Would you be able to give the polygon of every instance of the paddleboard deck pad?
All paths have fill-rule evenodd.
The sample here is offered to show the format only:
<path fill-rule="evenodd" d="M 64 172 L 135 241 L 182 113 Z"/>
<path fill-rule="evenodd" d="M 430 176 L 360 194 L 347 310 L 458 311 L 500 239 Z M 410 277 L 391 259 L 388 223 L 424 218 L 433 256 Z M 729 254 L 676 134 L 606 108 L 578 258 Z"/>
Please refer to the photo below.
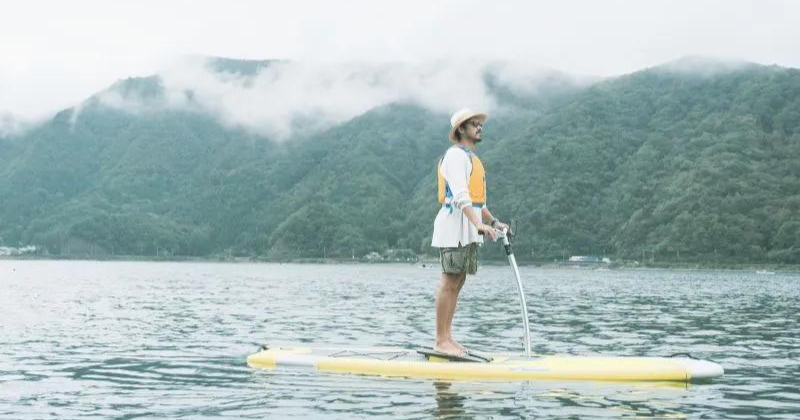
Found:
<path fill-rule="evenodd" d="M 447 354 L 433 349 L 425 348 L 418 348 L 416 351 L 426 357 L 427 361 L 441 361 L 462 362 L 485 363 L 491 362 L 491 357 L 481 354 L 483 353 L 471 352 L 462 356 Z"/>
<path fill-rule="evenodd" d="M 255 368 L 273 369 L 310 369 L 322 372 L 346 373 L 395 377 L 466 380 L 545 380 L 655 381 L 698 382 L 722 376 L 724 372 L 722 367 L 717 363 L 686 357 L 650 357 L 540 356 L 528 358 L 520 355 L 508 354 L 480 354 L 489 361 L 456 361 L 443 357 L 438 357 L 431 349 L 427 355 L 417 349 L 393 348 L 341 348 L 293 347 L 264 347 L 247 358 L 248 365 Z"/>

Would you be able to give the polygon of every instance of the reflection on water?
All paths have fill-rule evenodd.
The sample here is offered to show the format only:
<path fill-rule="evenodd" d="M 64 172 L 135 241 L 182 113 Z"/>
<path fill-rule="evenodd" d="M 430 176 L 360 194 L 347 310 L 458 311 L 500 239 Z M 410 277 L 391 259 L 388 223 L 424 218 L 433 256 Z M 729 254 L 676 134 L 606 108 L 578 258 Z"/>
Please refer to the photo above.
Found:
<path fill-rule="evenodd" d="M 433 381 L 436 398 L 435 418 L 484 418 L 489 415 L 504 418 L 550 417 L 555 411 L 560 416 L 580 418 L 595 417 L 606 417 L 615 418 L 621 415 L 641 417 L 685 418 L 686 414 L 681 409 L 680 401 L 688 390 L 687 385 L 678 383 L 591 383 L 546 381 L 511 384 L 489 383 L 457 383 Z"/>
<path fill-rule="evenodd" d="M 315 266 L 311 265 L 0 261 L 0 412 L 0 418 L 267 418 L 664 418 L 800 418 L 800 316 L 795 308 L 800 294 L 800 277 L 781 273 L 767 277 L 752 273 L 726 272 L 542 270 L 522 267 L 531 321 L 534 353 L 663 355 L 684 352 L 719 362 L 727 369 L 725 378 L 700 385 L 569 382 L 450 382 L 382 378 L 285 370 L 273 372 L 249 369 L 244 358 L 261 344 L 313 343 L 343 346 L 429 346 L 432 340 L 434 295 L 438 279 L 436 270 L 400 265 Z M 453 328 L 458 340 L 475 350 L 522 351 L 522 332 L 513 273 L 506 267 L 484 267 L 466 283 Z"/>
<path fill-rule="evenodd" d="M 460 418 L 464 419 L 473 417 L 467 416 L 464 407 L 467 398 L 450 389 L 453 384 L 446 382 L 439 382 L 437 381 L 433 383 L 436 393 L 436 418 L 446 419 L 449 418 Z"/>

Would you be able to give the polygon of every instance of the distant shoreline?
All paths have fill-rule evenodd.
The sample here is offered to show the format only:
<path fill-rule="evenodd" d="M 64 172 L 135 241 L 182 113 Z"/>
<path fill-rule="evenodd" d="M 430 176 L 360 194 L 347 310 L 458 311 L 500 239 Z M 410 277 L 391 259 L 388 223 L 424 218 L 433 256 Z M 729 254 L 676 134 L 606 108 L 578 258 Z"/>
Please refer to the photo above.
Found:
<path fill-rule="evenodd" d="M 208 263 L 255 264 L 259 263 L 272 264 L 278 263 L 297 264 L 397 264 L 432 267 L 438 265 L 438 260 L 434 258 L 414 261 L 377 260 L 341 258 L 303 258 L 275 259 L 242 257 L 232 258 L 190 257 L 178 257 L 174 256 L 157 258 L 150 256 L 108 256 L 86 255 L 58 256 L 16 255 L 12 256 L 0 256 L 0 261 L 88 261 L 107 262 L 111 261 L 124 262 L 193 262 Z M 577 264 L 565 262 L 517 261 L 520 266 L 554 269 L 597 270 L 601 271 L 650 269 L 701 270 L 728 271 L 761 271 L 765 274 L 796 272 L 800 272 L 800 265 L 761 263 L 733 263 L 681 262 L 658 262 L 638 263 L 625 261 L 608 264 Z M 502 266 L 507 265 L 507 260 L 480 260 L 481 265 L 488 266 Z"/>

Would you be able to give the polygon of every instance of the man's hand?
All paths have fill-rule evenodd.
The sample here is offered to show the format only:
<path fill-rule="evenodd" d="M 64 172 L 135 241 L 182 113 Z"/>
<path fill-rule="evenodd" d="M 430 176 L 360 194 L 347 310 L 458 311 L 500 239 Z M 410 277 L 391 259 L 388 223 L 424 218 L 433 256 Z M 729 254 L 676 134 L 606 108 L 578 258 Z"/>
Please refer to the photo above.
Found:
<path fill-rule="evenodd" d="M 505 229 L 507 233 L 508 232 L 513 233 L 511 230 L 509 225 L 498 221 L 499 222 L 495 223 L 494 228 L 498 230 L 502 230 Z"/>
<path fill-rule="evenodd" d="M 478 230 L 484 234 L 484 235 L 489 237 L 492 241 L 496 241 L 497 237 L 497 233 L 494 228 L 491 227 L 485 224 L 480 223 L 482 224 L 478 225 Z M 498 225 L 500 224 L 496 224 L 496 226 Z"/>

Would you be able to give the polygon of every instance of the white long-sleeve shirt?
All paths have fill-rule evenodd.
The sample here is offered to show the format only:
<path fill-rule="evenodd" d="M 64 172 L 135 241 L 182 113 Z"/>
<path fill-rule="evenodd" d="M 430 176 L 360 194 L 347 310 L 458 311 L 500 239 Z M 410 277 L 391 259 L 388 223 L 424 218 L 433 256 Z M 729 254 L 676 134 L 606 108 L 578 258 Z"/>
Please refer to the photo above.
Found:
<path fill-rule="evenodd" d="M 436 247 L 452 247 L 465 246 L 470 243 L 483 243 L 483 239 L 476 228 L 463 213 L 464 208 L 473 205 L 468 190 L 468 182 L 472 169 L 472 164 L 470 155 L 457 146 L 453 146 L 447 150 L 441 164 L 441 170 L 452 193 L 452 210 L 442 205 L 435 219 L 431 246 Z M 481 207 L 472 207 L 479 218 L 481 218 Z"/>

